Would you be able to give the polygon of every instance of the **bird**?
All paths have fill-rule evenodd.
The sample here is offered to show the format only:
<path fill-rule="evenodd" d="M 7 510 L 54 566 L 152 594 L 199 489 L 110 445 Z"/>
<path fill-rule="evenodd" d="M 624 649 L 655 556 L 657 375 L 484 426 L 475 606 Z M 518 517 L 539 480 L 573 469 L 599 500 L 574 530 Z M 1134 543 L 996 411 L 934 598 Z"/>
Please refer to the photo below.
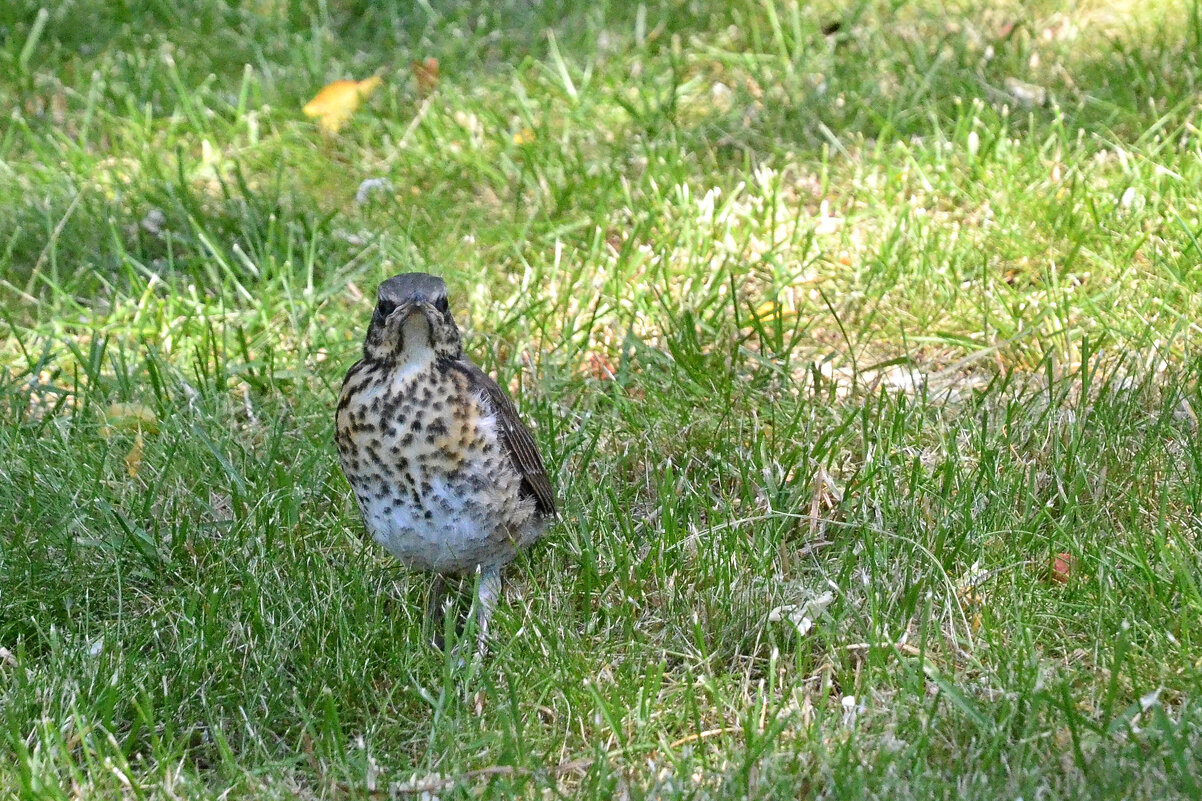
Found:
<path fill-rule="evenodd" d="M 501 386 L 464 355 L 460 331 L 450 311 L 445 282 L 437 276 L 418 272 L 395 275 L 378 285 L 376 303 L 364 340 L 362 356 L 346 373 L 335 413 L 335 442 L 340 463 L 371 538 L 409 569 L 434 575 L 426 616 L 435 622 L 435 645 L 439 645 L 447 580 L 478 575 L 475 603 L 477 654 L 486 652 L 489 622 L 501 594 L 501 569 L 540 538 L 558 515 L 554 491 L 535 440 Z"/>

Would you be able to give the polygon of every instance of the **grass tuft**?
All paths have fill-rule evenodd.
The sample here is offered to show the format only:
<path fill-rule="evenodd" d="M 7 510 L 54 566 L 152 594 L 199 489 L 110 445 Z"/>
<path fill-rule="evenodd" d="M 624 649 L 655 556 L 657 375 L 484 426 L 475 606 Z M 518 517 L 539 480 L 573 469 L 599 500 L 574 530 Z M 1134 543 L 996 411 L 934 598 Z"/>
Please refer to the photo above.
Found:
<path fill-rule="evenodd" d="M 316 798 L 572 796 L 586 798 L 1194 798 L 1199 797 L 1202 444 L 1198 429 L 1202 150 L 1197 103 L 1202 16 L 1196 3 L 794 3 L 364 3 L 28 3 L 0 10 L 0 338 L 0 781 L 18 798 Z M 367 542 L 331 449 L 332 399 L 359 349 L 376 282 L 407 269 L 443 274 L 472 356 L 513 392 L 549 463 L 565 515 L 549 537 L 511 567 L 488 661 L 466 669 L 426 646 L 425 587 Z M 326 83 L 374 75 L 384 83 L 336 136 L 324 136 L 300 109 Z"/>

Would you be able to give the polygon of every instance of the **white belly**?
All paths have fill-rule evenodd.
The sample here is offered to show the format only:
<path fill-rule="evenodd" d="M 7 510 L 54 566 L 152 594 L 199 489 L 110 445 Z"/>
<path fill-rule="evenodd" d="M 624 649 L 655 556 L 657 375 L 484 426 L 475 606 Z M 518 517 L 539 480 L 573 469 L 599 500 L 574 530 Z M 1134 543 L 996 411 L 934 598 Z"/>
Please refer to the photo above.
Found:
<path fill-rule="evenodd" d="M 431 489 L 416 505 L 409 499 L 370 499 L 363 512 L 373 539 L 410 568 L 443 573 L 461 573 L 474 571 L 477 566 L 503 565 L 513 560 L 518 549 L 534 539 L 526 530 L 510 526 L 498 526 L 498 520 L 514 519 L 511 499 L 516 497 L 516 488 L 488 486 L 480 487 L 482 480 L 469 487 L 465 482 L 451 482 L 444 476 L 427 476 Z M 533 519 L 533 502 L 526 517 Z"/>

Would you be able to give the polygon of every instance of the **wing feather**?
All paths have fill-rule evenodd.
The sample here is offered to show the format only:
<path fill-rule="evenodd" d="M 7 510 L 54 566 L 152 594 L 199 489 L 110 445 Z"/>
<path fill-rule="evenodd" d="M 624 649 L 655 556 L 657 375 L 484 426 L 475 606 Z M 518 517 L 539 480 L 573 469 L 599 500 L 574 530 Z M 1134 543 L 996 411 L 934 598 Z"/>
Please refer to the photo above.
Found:
<path fill-rule="evenodd" d="M 488 400 L 496 413 L 502 442 L 515 468 L 523 478 L 523 491 L 536 499 L 538 511 L 549 516 L 557 515 L 554 493 L 535 441 L 529 430 L 520 419 L 512 402 L 505 391 L 481 369 L 466 359 L 459 359 L 454 362 L 454 366 L 469 378 L 473 387 L 481 392 Z"/>

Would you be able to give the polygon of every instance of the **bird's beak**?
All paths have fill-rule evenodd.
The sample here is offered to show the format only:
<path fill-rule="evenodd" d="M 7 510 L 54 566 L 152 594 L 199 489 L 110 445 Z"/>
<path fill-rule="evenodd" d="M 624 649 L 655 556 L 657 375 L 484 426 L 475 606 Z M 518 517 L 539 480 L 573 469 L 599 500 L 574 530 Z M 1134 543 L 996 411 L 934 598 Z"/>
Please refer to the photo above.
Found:
<path fill-rule="evenodd" d="M 410 299 L 400 304 L 390 314 L 386 321 L 386 325 L 392 330 L 399 332 L 402 328 L 409 325 L 408 321 L 411 316 L 418 315 L 425 321 L 427 330 L 432 333 L 436 328 L 439 316 L 433 305 L 423 299 Z"/>
<path fill-rule="evenodd" d="M 387 322 L 391 323 L 394 319 L 398 322 L 402 322 L 415 310 L 416 304 L 410 300 L 399 305 L 388 315 Z"/>
<path fill-rule="evenodd" d="M 412 311 L 420 311 L 426 318 L 429 323 L 433 326 L 437 313 L 432 303 L 424 300 L 417 300 L 409 304 Z"/>

